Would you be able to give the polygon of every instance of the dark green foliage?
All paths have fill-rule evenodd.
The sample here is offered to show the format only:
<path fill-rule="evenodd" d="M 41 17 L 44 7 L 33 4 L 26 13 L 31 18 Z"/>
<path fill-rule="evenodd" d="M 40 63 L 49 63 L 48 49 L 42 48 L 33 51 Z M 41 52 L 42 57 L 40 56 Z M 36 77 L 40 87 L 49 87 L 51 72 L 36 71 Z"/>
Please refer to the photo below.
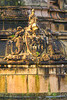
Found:
<path fill-rule="evenodd" d="M 20 6 L 25 4 L 24 0 L 0 0 L 0 6 Z"/>

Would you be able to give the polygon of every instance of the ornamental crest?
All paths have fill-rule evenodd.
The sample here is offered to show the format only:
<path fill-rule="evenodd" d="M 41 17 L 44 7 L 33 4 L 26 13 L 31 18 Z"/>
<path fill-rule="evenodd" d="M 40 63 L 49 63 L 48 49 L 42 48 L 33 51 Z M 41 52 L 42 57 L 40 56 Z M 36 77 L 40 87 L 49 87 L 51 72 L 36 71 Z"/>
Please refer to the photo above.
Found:
<path fill-rule="evenodd" d="M 33 8 L 32 11 L 32 12 L 30 16 L 29 17 L 28 27 L 25 27 L 23 30 L 22 27 L 18 26 L 20 27 L 17 27 L 17 31 L 14 36 L 13 35 L 9 41 L 8 39 L 7 46 L 7 56 L 3 59 L 10 61 L 18 61 L 27 63 L 28 61 L 28 63 L 31 62 L 39 62 L 52 61 L 63 60 L 64 58 L 64 56 L 60 49 L 59 47 L 58 49 L 58 44 L 56 44 L 55 39 L 53 39 L 52 33 L 50 31 L 41 29 L 38 24 L 37 19 L 36 15 L 35 17 L 35 12 Z M 10 47 L 9 45 L 10 43 Z"/>

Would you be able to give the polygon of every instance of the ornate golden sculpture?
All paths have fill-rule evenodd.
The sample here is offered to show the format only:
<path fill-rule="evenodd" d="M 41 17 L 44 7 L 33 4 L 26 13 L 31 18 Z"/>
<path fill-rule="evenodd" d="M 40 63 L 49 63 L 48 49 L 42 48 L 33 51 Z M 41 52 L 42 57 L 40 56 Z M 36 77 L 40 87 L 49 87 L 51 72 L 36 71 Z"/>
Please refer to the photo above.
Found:
<path fill-rule="evenodd" d="M 34 31 L 38 29 L 37 24 L 36 26 L 37 22 L 37 17 L 35 16 L 35 12 L 33 8 L 32 11 L 32 12 L 30 16 L 29 17 L 29 25 L 32 29 Z"/>
<path fill-rule="evenodd" d="M 23 27 L 19 27 L 18 26 L 17 31 L 14 38 L 12 38 L 12 41 L 16 42 L 16 44 L 17 52 L 16 49 L 13 55 L 11 54 L 10 56 L 10 54 L 4 59 L 13 60 L 17 60 L 17 61 L 19 60 L 25 62 L 23 61 L 27 62 L 31 62 L 30 61 L 34 62 L 38 61 L 37 62 L 45 61 L 54 60 L 59 60 L 63 59 L 63 56 L 60 51 L 60 53 L 56 52 L 59 50 L 57 50 L 57 46 L 55 46 L 52 36 L 53 35 L 49 32 L 45 30 L 44 32 L 43 30 L 43 35 L 42 35 L 38 32 L 41 32 L 41 30 L 39 26 L 37 24 L 37 17 L 35 16 L 35 12 L 33 8 L 32 11 L 32 12 L 30 16 L 29 17 L 29 23 L 28 27 L 27 27 L 23 29 L 21 28 Z M 48 41 L 47 39 L 48 37 Z"/>

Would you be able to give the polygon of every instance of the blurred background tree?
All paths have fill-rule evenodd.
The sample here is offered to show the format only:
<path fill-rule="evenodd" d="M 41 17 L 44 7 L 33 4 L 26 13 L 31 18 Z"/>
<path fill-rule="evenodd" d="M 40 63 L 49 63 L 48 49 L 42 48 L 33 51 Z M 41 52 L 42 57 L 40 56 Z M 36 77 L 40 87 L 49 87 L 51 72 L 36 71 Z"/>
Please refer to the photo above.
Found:
<path fill-rule="evenodd" d="M 0 6 L 20 6 L 25 4 L 24 0 L 0 0 Z"/>

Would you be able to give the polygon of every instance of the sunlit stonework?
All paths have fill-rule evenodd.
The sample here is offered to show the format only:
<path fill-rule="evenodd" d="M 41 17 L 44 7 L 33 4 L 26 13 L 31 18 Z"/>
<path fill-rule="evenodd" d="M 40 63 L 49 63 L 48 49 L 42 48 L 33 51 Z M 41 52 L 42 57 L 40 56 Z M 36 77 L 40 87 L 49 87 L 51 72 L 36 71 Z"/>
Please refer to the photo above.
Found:
<path fill-rule="evenodd" d="M 63 52 L 61 50 L 61 43 L 59 42 L 57 43 L 55 38 L 53 36 L 51 31 L 49 30 L 51 29 L 45 30 L 41 29 L 38 24 L 37 17 L 35 16 L 35 12 L 33 8 L 32 11 L 32 12 L 29 17 L 28 27 L 25 27 L 23 30 L 22 27 L 18 26 L 20 27 L 17 27 L 17 31 L 13 37 L 13 34 L 10 40 L 8 40 L 7 45 L 8 51 L 7 51 L 7 55 L 4 59 L 10 61 L 15 61 L 26 62 L 24 63 L 29 62 L 37 62 L 48 61 L 52 61 L 63 60 L 64 58 Z M 9 53 L 8 52 L 10 52 L 10 49 L 9 44 L 13 45 L 12 46 L 11 48 L 11 53 Z M 12 49 L 15 48 L 14 50 Z"/>

